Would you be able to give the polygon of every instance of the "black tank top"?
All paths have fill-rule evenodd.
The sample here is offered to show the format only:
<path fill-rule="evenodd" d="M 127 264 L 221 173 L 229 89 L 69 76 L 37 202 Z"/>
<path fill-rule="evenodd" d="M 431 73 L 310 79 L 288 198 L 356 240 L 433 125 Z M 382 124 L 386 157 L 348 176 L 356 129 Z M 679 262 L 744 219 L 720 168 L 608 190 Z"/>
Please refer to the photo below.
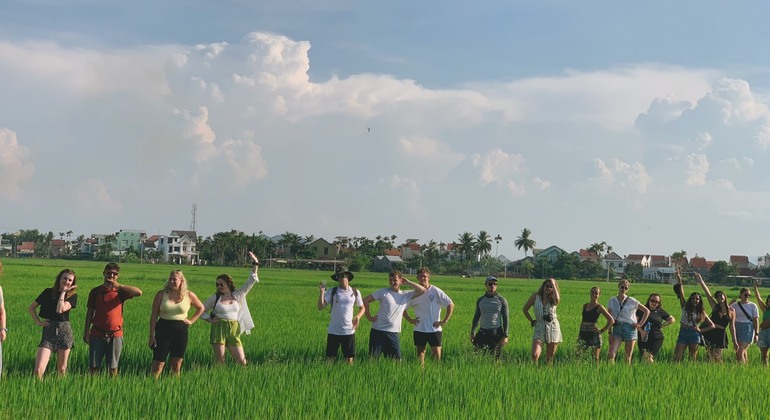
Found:
<path fill-rule="evenodd" d="M 715 306 L 710 317 L 715 324 L 726 328 L 730 321 L 728 314 L 721 314 L 719 306 Z"/>
<path fill-rule="evenodd" d="M 582 317 L 582 322 L 595 323 L 596 323 L 600 315 L 600 313 L 598 309 L 598 305 L 593 308 L 592 310 L 588 311 L 586 311 L 587 304 L 584 304 L 583 308 Z"/>

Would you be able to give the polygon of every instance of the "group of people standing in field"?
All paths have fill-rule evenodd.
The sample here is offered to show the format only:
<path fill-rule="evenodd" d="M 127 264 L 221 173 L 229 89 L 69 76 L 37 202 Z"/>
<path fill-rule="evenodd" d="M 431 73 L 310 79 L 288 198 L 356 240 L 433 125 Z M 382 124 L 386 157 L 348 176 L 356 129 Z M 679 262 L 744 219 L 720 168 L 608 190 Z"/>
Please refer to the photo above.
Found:
<path fill-rule="evenodd" d="M 325 282 L 319 283 L 318 310 L 330 307 L 330 320 L 327 331 L 326 358 L 336 360 L 340 349 L 347 363 L 352 364 L 356 354 L 355 333 L 364 315 L 370 322 L 369 356 L 401 359 L 400 334 L 404 319 L 414 326 L 413 338 L 418 360 L 422 365 L 429 345 L 433 359 L 441 359 L 444 327 L 452 317 L 455 304 L 448 295 L 430 282 L 430 270 L 424 266 L 417 271 L 417 282 L 409 281 L 399 270 L 388 273 L 389 285 L 366 296 L 350 285 L 355 275 L 342 266 L 331 277 L 338 285 L 328 289 Z M 149 321 L 148 345 L 153 352 L 150 374 L 158 378 L 167 363 L 172 374 L 179 375 L 187 346 L 189 326 L 201 318 L 211 324 L 209 341 L 217 363 L 224 363 L 227 350 L 237 364 L 247 364 L 241 337 L 255 327 L 245 298 L 258 281 L 259 259 L 250 251 L 252 270 L 248 280 L 237 290 L 230 275 L 222 274 L 216 278 L 216 291 L 203 302 L 187 286 L 187 281 L 182 271 L 172 270 L 163 288 L 155 294 Z M 712 294 L 700 275 L 694 275 L 712 309 L 708 314 L 700 293 L 693 292 L 686 298 L 681 276 L 677 272 L 678 282 L 674 287 L 680 306 L 680 326 L 673 358 L 677 362 L 682 361 L 685 351 L 695 360 L 700 346 L 706 346 L 709 361 L 720 362 L 730 334 L 738 363 L 747 363 L 747 348 L 758 342 L 763 363 L 767 366 L 770 347 L 770 299 L 762 301 L 757 285 L 753 289 L 759 305 L 750 302 L 751 290 L 742 287 L 738 301 L 729 303 L 723 291 Z M 578 340 L 578 352 L 599 361 L 604 333 L 609 333 L 608 358 L 612 363 L 623 346 L 624 361 L 630 365 L 637 342 L 640 360 L 655 362 L 664 341 L 663 329 L 675 323 L 676 319 L 663 308 L 660 293 L 651 293 L 644 304 L 627 294 L 631 283 L 624 279 L 618 283 L 618 293 L 610 298 L 606 307 L 600 303 L 600 287 L 591 288 L 589 301 L 583 305 Z M 123 310 L 125 301 L 143 295 L 139 288 L 118 283 L 121 268 L 115 263 L 108 263 L 103 270 L 103 283 L 89 291 L 83 338 L 88 345 L 89 372 L 100 373 L 104 362 L 111 376 L 117 375 L 123 344 Z M 61 376 L 66 373 L 69 355 L 75 341 L 68 314 L 78 305 L 76 272 L 65 268 L 57 276 L 51 288 L 44 289 L 28 307 L 29 316 L 43 330 L 35 361 L 34 374 L 42 379 L 52 354 L 56 356 L 56 370 Z M 532 328 L 531 360 L 537 364 L 544 350 L 546 363 L 551 364 L 563 338 L 557 312 L 561 299 L 558 283 L 550 277 L 525 302 L 522 311 Z M 498 279 L 491 275 L 485 279 L 485 294 L 477 299 L 469 338 L 475 350 L 500 357 L 509 335 L 509 308 L 507 300 L 497 292 Z M 3 293 L 0 287 L 0 375 L 2 371 L 2 347 L 8 333 Z M 373 315 L 370 304 L 379 302 L 377 313 Z M 599 327 L 600 316 L 606 321 Z"/>
<path fill-rule="evenodd" d="M 331 277 L 340 284 L 329 290 L 323 281 L 319 286 L 318 310 L 331 305 L 331 319 L 328 330 L 326 357 L 335 360 L 340 346 L 347 362 L 352 363 L 355 356 L 355 331 L 364 314 L 372 323 L 369 339 L 369 354 L 374 357 L 385 356 L 401 360 L 400 337 L 402 318 L 414 325 L 414 341 L 418 359 L 423 365 L 428 344 L 434 359 L 441 359 L 442 327 L 451 319 L 455 304 L 443 291 L 430 283 L 430 270 L 424 267 L 417 271 L 418 284 L 408 280 L 398 270 L 389 273 L 389 287 L 378 290 L 362 299 L 359 291 L 349 286 L 354 274 L 343 267 Z M 711 313 L 707 313 L 700 293 L 693 292 L 686 298 L 681 275 L 677 273 L 678 282 L 674 287 L 680 306 L 680 327 L 673 361 L 682 361 L 685 351 L 695 360 L 700 346 L 706 347 L 709 361 L 721 362 L 724 349 L 728 348 L 728 331 L 739 363 L 747 363 L 746 349 L 753 343 L 758 343 L 763 363 L 767 366 L 770 347 L 770 297 L 763 303 L 756 283 L 754 290 L 759 306 L 749 301 L 752 292 L 747 288 L 740 289 L 740 299 L 729 304 L 724 292 L 718 290 L 713 296 L 699 273 L 694 274 L 711 307 Z M 640 360 L 651 363 L 656 360 L 664 341 L 663 329 L 677 321 L 663 307 L 660 293 L 651 293 L 644 304 L 628 295 L 630 284 L 626 279 L 618 282 L 618 293 L 610 298 L 606 307 L 600 303 L 601 288 L 591 287 L 589 301 L 583 305 L 578 340 L 578 354 L 589 353 L 596 362 L 600 361 L 604 332 L 609 334 L 608 360 L 613 363 L 622 347 L 625 362 L 631 364 L 637 341 Z M 528 298 L 521 310 L 533 329 L 531 359 L 537 364 L 544 350 L 546 363 L 552 363 L 558 347 L 563 340 L 556 309 L 561 300 L 558 283 L 552 277 L 542 282 L 538 290 Z M 493 275 L 485 279 L 486 294 L 477 299 L 469 339 L 476 350 L 490 353 L 499 359 L 503 347 L 508 343 L 509 325 L 509 309 L 507 300 L 497 292 L 498 281 Z M 372 316 L 369 305 L 375 300 L 380 302 L 378 313 Z M 598 324 L 601 316 L 607 321 L 600 328 Z M 402 291 L 401 285 L 409 286 L 412 290 Z M 409 313 L 410 307 L 414 312 L 414 318 Z M 762 310 L 761 324 L 758 316 Z M 442 318 L 442 309 L 447 310 Z"/>
<path fill-rule="evenodd" d="M 231 276 L 223 274 L 216 278 L 216 291 L 203 303 L 187 286 L 187 281 L 182 270 L 172 270 L 163 288 L 155 294 L 150 315 L 148 345 L 154 353 L 150 371 L 152 376 L 159 377 L 168 362 L 171 374 L 179 375 L 188 343 L 188 328 L 201 317 L 211 324 L 210 341 L 216 363 L 224 363 L 226 348 L 236 363 L 243 365 L 247 363 L 240 338 L 241 334 L 248 334 L 254 325 L 246 301 L 246 296 L 258 281 L 259 259 L 249 251 L 252 264 L 251 275 L 242 287 L 236 289 Z M 143 295 L 138 287 L 119 284 L 120 268 L 117 263 L 108 263 L 103 270 L 103 283 L 89 291 L 83 338 L 88 347 L 89 371 L 93 374 L 101 371 L 104 362 L 111 376 L 117 376 L 123 347 L 123 310 L 125 301 Z M 34 373 L 39 379 L 44 376 L 50 357 L 55 354 L 58 375 L 66 374 L 70 352 L 75 343 L 73 329 L 69 320 L 70 311 L 77 307 L 78 301 L 76 272 L 65 268 L 57 276 L 52 287 L 44 289 L 28 307 L 28 312 L 35 323 L 43 329 L 35 360 Z M 0 287 L 0 375 L 2 371 L 2 344 L 7 337 L 6 318 L 2 291 Z"/>

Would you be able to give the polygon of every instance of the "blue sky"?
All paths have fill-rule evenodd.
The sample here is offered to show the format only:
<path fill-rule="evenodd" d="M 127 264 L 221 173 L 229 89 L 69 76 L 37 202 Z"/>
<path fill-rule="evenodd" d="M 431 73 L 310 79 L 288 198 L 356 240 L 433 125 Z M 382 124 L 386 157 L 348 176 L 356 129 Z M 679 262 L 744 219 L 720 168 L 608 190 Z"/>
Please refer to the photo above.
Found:
<path fill-rule="evenodd" d="M 513 1 L 499 2 L 221 1 L 110 2 L 9 0 L 0 4 L 0 165 L 0 231 L 29 228 L 90 234 L 132 228 L 158 234 L 189 226 L 191 203 L 198 203 L 198 230 L 203 236 L 230 229 L 276 234 L 288 231 L 319 237 L 388 235 L 449 242 L 465 231 L 501 234 L 500 253 L 518 258 L 512 242 L 525 226 L 540 246 L 558 245 L 570 251 L 606 240 L 619 254 L 685 252 L 716 260 L 735 254 L 755 257 L 770 252 L 765 232 L 770 218 L 769 152 L 770 142 L 770 31 L 762 21 L 770 8 L 765 2 L 601 2 Z"/>

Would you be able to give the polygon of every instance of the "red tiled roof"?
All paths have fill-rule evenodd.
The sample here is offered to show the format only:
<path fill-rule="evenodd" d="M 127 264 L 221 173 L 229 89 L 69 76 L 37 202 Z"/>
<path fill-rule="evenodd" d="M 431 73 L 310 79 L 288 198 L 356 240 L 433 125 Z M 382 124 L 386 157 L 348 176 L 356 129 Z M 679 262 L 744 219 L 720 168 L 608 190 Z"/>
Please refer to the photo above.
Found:
<path fill-rule="evenodd" d="M 18 250 L 33 251 L 35 250 L 36 243 L 34 242 L 22 242 L 22 244 L 18 246 Z"/>
<path fill-rule="evenodd" d="M 595 257 L 597 256 L 596 252 L 588 250 L 582 249 L 579 250 L 579 255 L 582 257 Z"/>
<path fill-rule="evenodd" d="M 384 251 L 384 255 L 387 256 L 401 256 L 401 251 L 397 249 L 389 249 Z"/>
<path fill-rule="evenodd" d="M 629 260 L 640 261 L 646 256 L 642 254 L 630 254 L 626 256 L 626 260 Z"/>
<path fill-rule="evenodd" d="M 701 257 L 694 257 L 690 259 L 690 266 L 693 268 L 707 268 L 709 267 L 708 263 L 705 258 Z"/>
<path fill-rule="evenodd" d="M 731 264 L 738 263 L 748 263 L 749 261 L 748 257 L 746 256 L 731 255 L 729 260 Z"/>

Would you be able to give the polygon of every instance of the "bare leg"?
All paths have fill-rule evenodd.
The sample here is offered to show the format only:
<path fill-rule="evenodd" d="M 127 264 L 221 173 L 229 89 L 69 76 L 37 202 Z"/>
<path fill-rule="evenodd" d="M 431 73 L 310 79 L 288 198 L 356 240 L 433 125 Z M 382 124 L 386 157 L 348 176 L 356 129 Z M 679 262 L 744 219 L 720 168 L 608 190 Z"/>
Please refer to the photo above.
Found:
<path fill-rule="evenodd" d="M 546 348 L 546 363 L 550 365 L 554 362 L 553 361 L 556 351 L 558 347 L 559 343 L 547 343 Z"/>
<path fill-rule="evenodd" d="M 442 352 L 442 348 L 441 346 L 437 346 L 435 347 L 431 347 L 431 352 L 433 359 L 438 361 L 441 360 Z"/>
<path fill-rule="evenodd" d="M 634 347 L 635 347 L 636 340 L 627 340 L 629 341 L 625 341 L 625 359 L 627 364 L 630 365 L 632 361 Z"/>
<path fill-rule="evenodd" d="M 766 366 L 768 366 L 768 350 L 770 350 L 770 348 L 766 347 L 764 348 L 760 347 L 761 356 L 763 365 Z"/>
<path fill-rule="evenodd" d="M 235 362 L 241 365 L 246 365 L 247 363 L 244 352 L 243 347 L 235 346 L 229 346 L 228 349 Z M 224 363 L 224 353 L 222 356 L 222 360 Z"/>
<path fill-rule="evenodd" d="M 38 379 L 42 379 L 44 374 L 51 355 L 51 350 L 43 347 L 39 347 L 36 355 L 36 359 L 35 363 L 34 372 Z"/>
<path fill-rule="evenodd" d="M 211 344 L 215 357 L 215 362 L 219 364 L 224 364 L 225 360 L 224 361 L 225 351 L 225 346 L 222 344 Z"/>
<path fill-rule="evenodd" d="M 533 363 L 537 364 L 539 360 L 542 350 L 542 342 L 539 340 L 533 340 L 532 344 L 531 353 L 531 358 Z"/>
<path fill-rule="evenodd" d="M 683 358 L 684 348 L 685 350 L 686 345 L 677 343 L 675 348 L 674 359 L 675 362 L 680 362 Z"/>
<path fill-rule="evenodd" d="M 689 350 L 689 356 L 691 361 L 697 361 L 697 355 L 699 347 L 699 344 L 691 344 L 688 346 Z"/>
<path fill-rule="evenodd" d="M 184 359 L 180 358 L 171 357 L 169 361 L 170 368 L 170 372 L 174 375 L 176 376 L 180 376 L 183 360 Z"/>
<path fill-rule="evenodd" d="M 152 363 L 151 370 L 151 374 L 154 378 L 158 379 L 164 367 L 165 363 L 165 362 L 154 361 Z"/>
<path fill-rule="evenodd" d="M 416 346 L 416 351 L 418 360 L 421 366 L 424 366 L 426 346 Z"/>
<path fill-rule="evenodd" d="M 68 360 L 70 349 L 63 349 L 57 351 L 57 371 L 60 376 L 65 376 L 68 364 Z"/>
<path fill-rule="evenodd" d="M 608 354 L 608 359 L 611 363 L 615 362 L 616 355 L 619 348 L 622 342 L 621 338 L 611 334 L 610 339 L 610 344 Z"/>

